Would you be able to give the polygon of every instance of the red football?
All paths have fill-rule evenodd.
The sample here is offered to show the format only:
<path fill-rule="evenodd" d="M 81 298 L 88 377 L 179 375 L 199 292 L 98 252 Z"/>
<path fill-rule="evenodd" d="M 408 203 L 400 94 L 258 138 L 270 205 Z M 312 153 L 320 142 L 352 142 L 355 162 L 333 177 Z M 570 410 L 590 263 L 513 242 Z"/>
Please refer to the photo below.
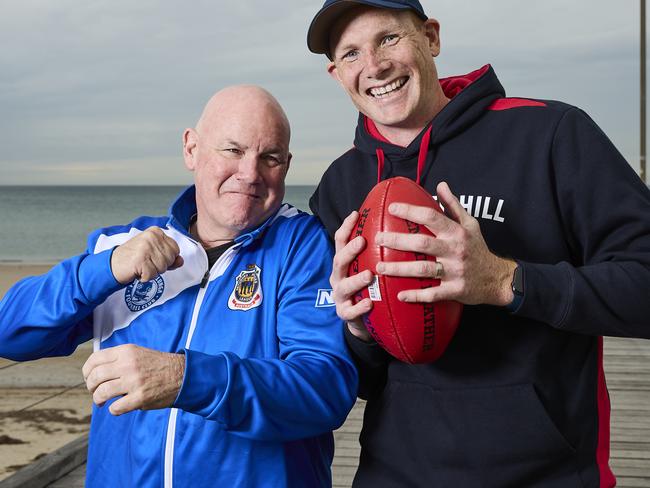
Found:
<path fill-rule="evenodd" d="M 435 261 L 435 257 L 415 252 L 400 251 L 378 246 L 375 242 L 376 233 L 383 231 L 391 232 L 432 234 L 426 227 L 391 215 L 388 211 L 390 203 L 397 202 L 430 207 L 442 212 L 440 207 L 430 194 L 412 180 L 402 177 L 395 177 L 381 182 L 372 189 L 359 209 L 359 218 L 349 239 L 362 235 L 366 241 L 366 247 L 348 268 L 350 277 L 369 268 L 375 275 L 375 280 L 355 298 L 357 302 L 368 297 L 374 302 L 371 312 L 363 317 L 365 326 L 379 345 L 396 358 L 406 363 L 427 363 L 438 359 L 446 349 L 457 328 L 462 310 L 462 304 L 454 301 L 437 302 L 432 304 L 408 303 L 398 300 L 397 295 L 402 290 L 426 288 L 439 285 L 441 281 L 431 278 L 413 278 L 376 275 L 376 266 L 379 261 L 394 262 L 401 261 L 405 262 L 426 260 Z"/>

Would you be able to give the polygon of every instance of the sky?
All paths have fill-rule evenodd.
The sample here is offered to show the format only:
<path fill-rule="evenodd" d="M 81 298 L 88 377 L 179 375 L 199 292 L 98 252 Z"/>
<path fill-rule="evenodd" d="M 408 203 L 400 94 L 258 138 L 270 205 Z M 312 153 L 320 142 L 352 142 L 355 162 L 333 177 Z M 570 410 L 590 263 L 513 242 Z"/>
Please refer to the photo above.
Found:
<path fill-rule="evenodd" d="M 155 0 L 24 0 L 20 1 L 0 0 L 0 176 L 0 185 L 183 185 L 191 182 L 191 175 L 183 168 L 180 137 L 185 127 L 193 127 L 206 101 L 217 90 L 231 84 L 251 83 L 263 86 L 277 97 L 292 123 L 292 165 L 286 183 L 314 185 L 329 163 L 352 146 L 357 113 L 341 87 L 326 74 L 326 58 L 308 52 L 305 31 L 323 1 L 299 0 L 177 1 Z M 424 11 L 441 22 L 442 53 L 436 60 L 440 77 L 466 73 L 490 63 L 510 96 L 561 100 L 584 109 L 594 118 L 634 169 L 639 169 L 639 1 L 549 0 L 540 3 L 517 0 L 423 0 Z"/>

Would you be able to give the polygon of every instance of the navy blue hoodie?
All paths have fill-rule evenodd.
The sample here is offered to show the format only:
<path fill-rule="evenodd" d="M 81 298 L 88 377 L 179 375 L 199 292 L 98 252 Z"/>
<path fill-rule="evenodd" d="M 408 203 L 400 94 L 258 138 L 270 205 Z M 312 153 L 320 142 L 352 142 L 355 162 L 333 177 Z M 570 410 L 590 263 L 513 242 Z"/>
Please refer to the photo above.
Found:
<path fill-rule="evenodd" d="M 477 218 L 488 247 L 497 255 L 516 259 L 523 268 L 525 295 L 517 310 L 488 306 L 465 306 L 460 326 L 446 353 L 435 363 L 411 366 L 393 359 L 375 344 L 365 344 L 346 332 L 361 374 L 360 396 L 368 400 L 361 439 L 362 453 L 354 487 L 404 486 L 433 487 L 613 486 L 615 482 L 609 466 L 609 401 L 602 365 L 602 335 L 650 338 L 650 192 L 595 123 L 583 111 L 561 102 L 508 98 L 491 67 L 487 66 L 468 75 L 440 80 L 450 102 L 407 148 L 394 145 L 380 135 L 371 120 L 360 114 L 354 147 L 329 166 L 309 204 L 332 236 L 348 213 L 357 209 L 377 180 L 399 175 L 416 179 L 418 155 L 425 162 L 420 184 L 433 194 L 438 183 L 446 180 L 467 211 Z"/>

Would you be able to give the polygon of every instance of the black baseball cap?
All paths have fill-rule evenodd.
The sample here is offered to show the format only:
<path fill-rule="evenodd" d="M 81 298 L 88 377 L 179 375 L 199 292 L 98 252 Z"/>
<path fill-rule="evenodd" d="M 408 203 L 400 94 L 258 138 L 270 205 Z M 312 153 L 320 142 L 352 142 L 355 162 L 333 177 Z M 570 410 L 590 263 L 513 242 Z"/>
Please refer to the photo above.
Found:
<path fill-rule="evenodd" d="M 329 52 L 329 40 L 331 28 L 336 20 L 344 13 L 354 7 L 361 5 L 366 5 L 378 8 L 401 10 L 411 10 L 424 20 L 428 18 L 424 11 L 422 6 L 418 0 L 326 0 L 322 7 L 315 16 L 312 21 L 308 30 L 307 43 L 310 51 L 317 54 L 326 54 L 331 60 L 332 58 Z"/>

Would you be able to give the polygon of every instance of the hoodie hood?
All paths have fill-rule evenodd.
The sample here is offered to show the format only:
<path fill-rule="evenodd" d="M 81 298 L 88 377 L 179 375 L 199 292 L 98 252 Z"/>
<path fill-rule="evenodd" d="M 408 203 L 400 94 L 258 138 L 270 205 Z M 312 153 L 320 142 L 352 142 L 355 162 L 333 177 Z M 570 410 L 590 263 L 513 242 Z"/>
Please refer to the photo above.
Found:
<path fill-rule="evenodd" d="M 393 161 L 415 158 L 421 151 L 423 138 L 429 137 L 427 147 L 434 147 L 462 132 L 484 114 L 486 110 L 494 100 L 505 96 L 505 91 L 491 66 L 487 64 L 481 68 L 465 75 L 440 79 L 440 83 L 446 96 L 450 98 L 450 102 L 445 106 L 410 144 L 405 148 L 391 143 L 379 133 L 373 121 L 360 113 L 355 135 L 354 145 L 361 152 L 374 155 L 380 151 Z"/>

